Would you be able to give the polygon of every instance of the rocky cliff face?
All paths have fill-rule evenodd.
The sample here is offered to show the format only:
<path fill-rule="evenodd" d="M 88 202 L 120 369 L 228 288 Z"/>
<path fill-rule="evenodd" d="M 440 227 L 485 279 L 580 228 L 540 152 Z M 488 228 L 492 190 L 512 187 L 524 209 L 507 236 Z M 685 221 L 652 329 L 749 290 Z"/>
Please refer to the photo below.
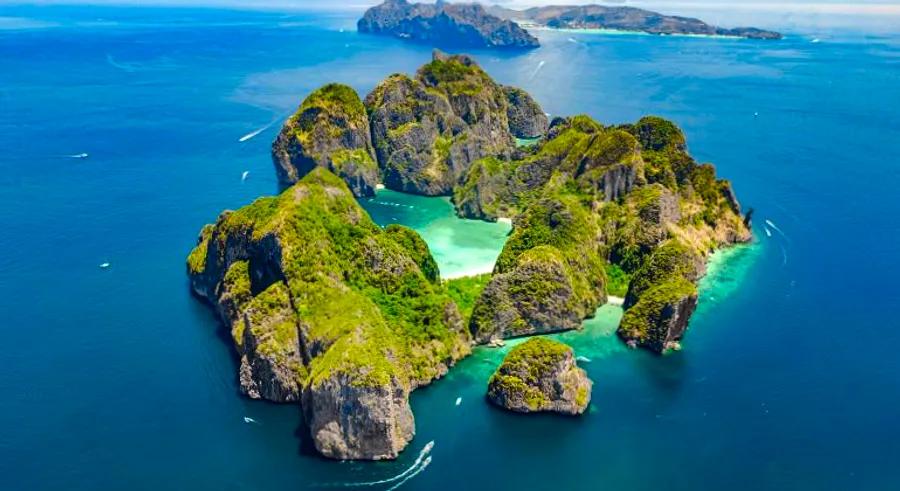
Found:
<path fill-rule="evenodd" d="M 503 89 L 497 84 L 468 56 L 449 56 L 436 50 L 431 62 L 420 68 L 414 79 L 400 74 L 393 75 L 377 86 L 366 98 L 376 155 L 388 188 L 424 195 L 450 195 L 475 161 L 490 155 L 510 155 L 515 147 L 508 117 L 508 103 Z"/>
<path fill-rule="evenodd" d="M 561 192 L 533 203 L 515 220 L 513 231 L 498 259 L 492 278 L 474 307 L 470 325 L 473 336 L 479 343 L 496 339 L 579 328 L 583 319 L 591 315 L 597 307 L 606 301 L 603 257 L 597 253 L 600 231 L 595 216 L 580 205 L 574 196 Z"/>
<path fill-rule="evenodd" d="M 375 162 L 366 110 L 355 91 L 350 87 L 339 84 L 328 84 L 310 94 L 303 102 L 297 112 L 287 120 L 272 147 L 272 153 L 279 181 L 286 185 L 293 184 L 316 167 L 325 167 L 343 179 L 357 197 L 374 195 L 375 186 L 378 182 L 378 169 Z"/>
<path fill-rule="evenodd" d="M 552 28 L 581 29 L 608 29 L 643 32 L 662 35 L 675 34 L 716 35 L 742 37 L 754 39 L 782 39 L 781 33 L 749 27 L 723 28 L 710 25 L 698 19 L 679 16 L 671 16 L 633 7 L 590 5 L 577 6 L 561 5 L 529 8 L 523 11 L 517 11 L 494 6 L 488 9 L 490 13 L 506 19 L 525 20 Z"/>
<path fill-rule="evenodd" d="M 360 208 L 344 182 L 323 167 L 317 167 L 278 197 L 262 198 L 237 211 L 223 213 L 215 225 L 204 227 L 197 246 L 187 260 L 193 291 L 211 303 L 230 330 L 240 358 L 240 389 L 251 397 L 280 402 L 301 401 L 313 442 L 322 455 L 342 459 L 379 459 L 396 457 L 415 432 L 407 397 L 413 389 L 443 375 L 450 366 L 469 352 L 470 338 L 456 306 L 441 287 L 436 265 L 423 241 L 413 231 L 397 226 L 382 231 Z"/>
<path fill-rule="evenodd" d="M 365 104 L 369 111 L 377 158 L 383 170 L 385 186 L 399 191 L 430 195 L 446 194 L 456 182 L 449 162 L 451 145 L 467 130 L 468 125 L 454 113 L 446 95 L 427 90 L 421 81 L 398 74 L 390 77 L 377 86 L 365 99 Z"/>
<path fill-rule="evenodd" d="M 536 38 L 510 20 L 504 20 L 487 13 L 481 5 L 473 3 L 467 4 L 453 4 L 445 2 L 429 3 L 410 3 L 405 0 L 387 0 L 383 3 L 369 9 L 357 23 L 359 32 L 392 36 L 440 46 L 461 47 L 537 48 L 540 44 Z"/>
<path fill-rule="evenodd" d="M 503 86 L 507 101 L 507 115 L 510 130 L 515 137 L 527 139 L 543 136 L 547 131 L 549 122 L 546 115 L 541 108 L 528 93 L 521 89 L 515 87 Z"/>
<path fill-rule="evenodd" d="M 396 457 L 414 434 L 414 419 L 407 399 L 411 391 L 440 377 L 477 342 L 579 328 L 606 300 L 611 285 L 627 296 L 618 335 L 629 344 L 660 352 L 678 346 L 697 303 L 696 281 L 704 274 L 706 256 L 716 248 L 750 240 L 749 217 L 745 217 L 730 182 L 717 178 L 714 166 L 697 162 L 688 154 L 684 134 L 670 120 L 649 116 L 629 125 L 605 126 L 586 116 L 557 118 L 548 126 L 535 102 L 523 92 L 496 84 L 471 58 L 438 53 L 412 77 L 392 75 L 362 101 L 349 87 L 331 83 L 312 93 L 283 128 L 272 148 L 281 181 L 294 184 L 276 197 L 262 198 L 239 210 L 222 212 L 215 224 L 204 226 L 187 262 L 192 291 L 210 303 L 229 330 L 240 360 L 240 390 L 252 398 L 301 404 L 313 443 L 324 456 L 342 459 L 383 459 Z M 423 194 L 451 195 L 460 216 L 487 219 L 512 218 L 514 227 L 491 275 L 443 283 L 427 245 L 414 231 L 400 226 L 377 227 L 353 198 L 371 194 L 380 178 L 393 189 Z M 512 367 L 499 376 L 494 401 L 517 410 L 584 411 L 584 383 L 562 355 L 543 378 L 531 380 Z M 543 135 L 535 144 L 517 148 L 512 135 Z"/>
<path fill-rule="evenodd" d="M 488 400 L 499 406 L 513 411 L 525 413 L 546 411 L 572 415 L 582 414 L 588 407 L 591 395 L 592 383 L 584 370 L 577 367 L 572 349 L 564 344 L 544 338 L 533 338 L 511 350 L 489 381 L 487 396 Z"/>
<path fill-rule="evenodd" d="M 696 163 L 687 152 L 684 136 L 677 126 L 659 117 L 646 117 L 632 125 L 605 127 L 584 116 L 554 120 L 543 140 L 510 158 L 486 158 L 474 163 L 463 184 L 455 190 L 454 200 L 461 215 L 478 218 L 515 217 L 513 231 L 497 262 L 493 277 L 474 308 L 469 328 L 478 343 L 500 338 L 577 328 L 606 298 L 607 274 L 612 271 L 627 283 L 626 313 L 620 335 L 629 343 L 662 352 L 681 338 L 696 304 L 695 282 L 704 274 L 705 256 L 715 248 L 751 239 L 730 183 L 716 179 L 713 166 Z"/>

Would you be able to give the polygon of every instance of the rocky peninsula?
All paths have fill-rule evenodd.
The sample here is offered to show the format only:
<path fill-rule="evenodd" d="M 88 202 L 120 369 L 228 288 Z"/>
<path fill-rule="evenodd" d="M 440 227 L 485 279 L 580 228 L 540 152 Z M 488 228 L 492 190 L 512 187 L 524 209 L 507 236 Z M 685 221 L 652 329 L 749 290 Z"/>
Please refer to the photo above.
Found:
<path fill-rule="evenodd" d="M 525 413 L 540 412 L 553 412 L 570 415 L 578 415 L 583 413 L 589 405 L 593 384 L 583 369 L 577 367 L 573 351 L 570 347 L 562 343 L 541 337 L 534 337 L 512 349 L 492 376 L 488 385 L 487 397 L 489 401 L 508 410 Z"/>
<path fill-rule="evenodd" d="M 210 303 L 229 330 L 240 361 L 240 388 L 248 397 L 301 404 L 311 440 L 322 455 L 339 459 L 387 459 L 396 457 L 414 435 L 414 419 L 408 401 L 410 392 L 442 376 L 476 344 L 487 344 L 506 338 L 580 328 L 612 292 L 627 292 L 618 334 L 627 344 L 661 353 L 678 345 L 697 303 L 696 281 L 704 275 L 706 258 L 714 249 L 750 240 L 749 217 L 745 218 L 730 183 L 717 177 L 713 165 L 697 163 L 687 151 L 684 133 L 672 122 L 652 115 L 626 125 L 604 125 L 585 115 L 547 120 L 537 102 L 522 90 L 498 84 L 470 57 L 438 53 L 413 76 L 392 74 L 363 99 L 349 86 L 331 83 L 311 93 L 284 126 L 271 148 L 275 169 L 286 188 L 279 196 L 262 198 L 205 226 L 186 264 L 193 292 Z M 514 227 L 490 276 L 443 281 L 427 245 L 415 231 L 395 224 L 383 229 L 375 224 L 354 199 L 369 195 L 380 183 L 391 189 L 417 194 L 451 196 L 459 216 L 486 220 L 511 219 Z M 516 147 L 515 137 L 540 137 L 534 145 Z"/>
<path fill-rule="evenodd" d="M 508 9 L 497 5 L 487 8 L 490 13 L 504 19 L 520 22 L 524 25 L 535 25 L 543 27 L 559 29 L 604 29 L 640 32 L 658 35 L 708 35 L 738 37 L 756 39 L 779 39 L 783 37 L 780 33 L 751 27 L 724 28 L 711 25 L 695 18 L 666 15 L 651 11 L 633 7 L 590 5 L 555 5 L 529 8 L 521 11 Z"/>
<path fill-rule="evenodd" d="M 439 0 L 435 3 L 410 3 L 405 0 L 385 0 L 384 3 L 368 9 L 357 24 L 359 32 L 392 36 L 443 47 L 490 48 L 503 48 L 524 49 L 535 48 L 539 46 L 538 40 L 514 22 L 489 14 L 482 5 L 476 3 L 462 4 L 453 4 Z"/>

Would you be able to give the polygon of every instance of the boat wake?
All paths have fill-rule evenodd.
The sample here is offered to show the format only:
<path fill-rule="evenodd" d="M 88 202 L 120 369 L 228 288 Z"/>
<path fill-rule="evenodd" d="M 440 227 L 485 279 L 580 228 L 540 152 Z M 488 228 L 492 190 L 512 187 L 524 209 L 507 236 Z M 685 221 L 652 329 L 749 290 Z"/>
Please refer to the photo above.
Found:
<path fill-rule="evenodd" d="M 249 133 L 242 136 L 237 140 L 240 142 L 245 142 L 252 139 L 270 128 L 281 120 L 286 117 L 288 113 L 278 116 L 270 122 L 264 126 L 254 131 Z"/>
<path fill-rule="evenodd" d="M 108 64 L 113 67 L 128 73 L 133 73 L 139 70 L 140 68 L 139 66 L 131 64 L 117 62 L 110 54 L 106 54 L 106 59 Z"/>
<path fill-rule="evenodd" d="M 537 75 L 538 73 L 545 64 L 545 61 L 540 61 L 533 73 L 531 75 L 529 79 L 529 80 L 533 80 Z"/>
<path fill-rule="evenodd" d="M 766 218 L 765 222 L 767 225 L 777 232 L 783 237 L 786 239 L 789 239 L 785 233 L 774 223 L 770 220 Z"/>
<path fill-rule="evenodd" d="M 424 460 L 419 468 L 414 472 L 393 486 L 386 491 L 391 491 L 395 490 L 414 477 L 420 473 L 425 470 L 432 460 L 431 455 Z"/>
<path fill-rule="evenodd" d="M 361 487 L 376 486 L 401 481 L 389 489 L 395 489 L 420 472 L 430 463 L 431 459 L 429 454 L 434 445 L 434 441 L 429 441 L 423 448 L 412 465 L 402 472 L 392 477 L 380 480 L 363 482 L 340 483 L 323 485 L 322 487 Z"/>

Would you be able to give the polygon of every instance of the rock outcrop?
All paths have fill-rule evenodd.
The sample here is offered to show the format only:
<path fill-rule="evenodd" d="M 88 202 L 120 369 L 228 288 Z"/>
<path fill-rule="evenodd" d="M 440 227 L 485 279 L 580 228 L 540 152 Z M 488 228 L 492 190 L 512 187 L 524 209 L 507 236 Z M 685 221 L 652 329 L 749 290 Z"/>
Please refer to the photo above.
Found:
<path fill-rule="evenodd" d="M 441 1 L 434 3 L 410 3 L 405 0 L 387 0 L 383 3 L 368 9 L 357 24 L 358 32 L 393 36 L 418 42 L 450 47 L 486 47 L 526 49 L 539 47 L 539 41 L 513 21 L 501 19 L 486 12 L 485 8 L 477 3 L 453 4 Z"/>
<path fill-rule="evenodd" d="M 670 16 L 638 8 L 629 7 L 591 5 L 574 6 L 569 5 L 551 5 L 518 11 L 496 6 L 487 9 L 490 13 L 506 19 L 525 21 L 552 28 L 577 29 L 605 29 L 642 32 L 659 35 L 684 34 L 729 36 L 756 39 L 779 39 L 783 37 L 780 33 L 749 27 L 723 28 L 710 25 L 698 19 L 679 16 Z"/>
<path fill-rule="evenodd" d="M 698 300 L 696 283 L 705 272 L 705 259 L 714 249 L 750 240 L 749 215 L 745 218 L 730 182 L 717 178 L 714 166 L 696 162 L 688 153 L 684 135 L 674 123 L 652 115 L 629 125 L 605 126 L 584 115 L 556 119 L 548 126 L 539 106 L 524 92 L 496 84 L 471 58 L 438 53 L 412 77 L 392 75 L 362 101 L 350 87 L 331 83 L 312 93 L 283 127 L 272 148 L 280 181 L 289 186 L 279 196 L 262 198 L 205 226 L 186 262 L 192 291 L 209 302 L 229 330 L 240 361 L 240 390 L 251 398 L 301 404 L 312 442 L 324 456 L 340 459 L 386 459 L 396 457 L 414 435 L 414 418 L 408 402 L 410 392 L 444 375 L 454 363 L 470 352 L 472 342 L 502 344 L 502 339 L 579 328 L 607 299 L 607 291 L 626 296 L 618 334 L 626 343 L 661 353 L 679 345 Z M 491 275 L 441 282 L 438 266 L 424 241 L 412 230 L 396 225 L 382 229 L 373 222 L 353 197 L 370 196 L 381 179 L 391 189 L 427 195 L 451 195 L 459 216 L 492 220 L 510 218 L 514 226 Z M 552 410 L 577 414 L 586 407 L 591 385 L 574 366 L 570 351 L 543 345 L 538 360 L 553 360 L 539 378 L 512 362 L 492 379 L 493 401 L 516 410 Z M 540 136 L 535 143 L 516 148 L 514 136 Z"/>
<path fill-rule="evenodd" d="M 684 134 L 672 122 L 656 117 L 646 117 L 632 125 L 605 127 L 585 116 L 554 120 L 543 140 L 509 158 L 489 157 L 474 163 L 462 185 L 456 188 L 454 198 L 459 214 L 474 218 L 514 217 L 512 234 L 499 258 L 491 280 L 474 307 L 469 326 L 476 342 L 486 343 L 507 337 L 575 329 L 604 302 L 611 275 L 627 295 L 621 337 L 631 344 L 661 352 L 676 345 L 696 304 L 696 282 L 704 273 L 705 257 L 716 248 L 751 239 L 730 183 L 716 178 L 713 166 L 695 162 L 687 152 Z"/>
<path fill-rule="evenodd" d="M 599 225 L 595 216 L 577 202 L 573 196 L 563 193 L 541 199 L 530 206 L 514 221 L 514 228 L 496 264 L 493 277 L 474 306 L 470 327 L 475 341 L 485 343 L 497 339 L 580 328 L 583 319 L 593 314 L 594 310 L 606 301 L 605 287 L 604 260 L 596 248 L 599 241 Z"/>
<path fill-rule="evenodd" d="M 344 179 L 356 197 L 372 196 L 378 181 L 378 168 L 374 158 L 367 113 L 359 97 L 352 88 L 341 84 L 328 84 L 310 94 L 303 102 L 297 112 L 286 121 L 272 147 L 272 155 L 279 181 L 285 185 L 293 184 L 316 167 L 324 167 Z"/>
<path fill-rule="evenodd" d="M 537 336 L 513 348 L 489 381 L 487 396 L 489 401 L 508 410 L 525 413 L 540 412 L 553 412 L 571 415 L 581 415 L 587 408 L 591 399 L 592 382 L 583 369 L 577 367 L 575 358 L 570 347 L 562 343 Z"/>
<path fill-rule="evenodd" d="M 511 133 L 517 138 L 528 139 L 539 137 L 547 132 L 549 122 L 546 115 L 541 108 L 528 93 L 521 89 L 514 87 L 504 86 L 503 90 L 507 99 L 507 116 Z"/>
<path fill-rule="evenodd" d="M 194 292 L 210 302 L 231 332 L 240 361 L 240 389 L 251 397 L 280 402 L 301 402 L 312 440 L 323 456 L 341 459 L 383 459 L 396 457 L 415 433 L 408 397 L 411 390 L 445 374 L 449 367 L 469 352 L 471 341 L 455 303 L 442 289 L 436 265 L 426 245 L 414 231 L 396 225 L 385 230 L 375 225 L 354 199 L 345 182 L 319 165 L 297 183 L 276 197 L 262 198 L 237 211 L 223 213 L 215 224 L 203 228 L 197 246 L 188 258 L 188 271 Z"/>

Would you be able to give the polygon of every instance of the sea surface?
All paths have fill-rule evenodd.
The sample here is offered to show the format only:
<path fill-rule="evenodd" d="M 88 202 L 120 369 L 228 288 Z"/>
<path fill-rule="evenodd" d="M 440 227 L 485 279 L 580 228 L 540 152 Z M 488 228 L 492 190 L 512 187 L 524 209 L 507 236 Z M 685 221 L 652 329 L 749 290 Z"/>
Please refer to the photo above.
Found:
<path fill-rule="evenodd" d="M 427 442 L 434 441 L 430 465 L 404 484 L 402 489 L 540 490 L 900 490 L 900 319 L 900 194 L 900 35 L 853 32 L 792 32 L 780 42 L 539 31 L 543 48 L 523 54 L 479 50 L 472 53 L 498 81 L 526 88 L 553 116 L 586 113 L 610 125 L 657 113 L 684 127 L 692 153 L 732 181 L 744 207 L 754 207 L 756 243 L 716 255 L 681 351 L 662 357 L 624 348 L 613 334 L 622 310 L 604 305 L 582 330 L 555 336 L 572 344 L 595 383 L 590 411 L 581 418 L 512 415 L 485 404 L 486 380 L 506 350 L 479 349 L 443 379 L 411 396 L 418 436 L 395 462 L 333 462 L 311 453 L 297 406 L 252 401 L 239 396 L 234 353 L 211 311 L 189 294 L 184 262 L 200 228 L 222 212 L 278 190 L 268 150 L 281 122 L 312 89 L 331 80 L 349 83 L 363 94 L 392 72 L 411 72 L 430 59 L 430 48 L 355 33 L 353 12 L 294 13 L 176 9 L 2 6 L 0 10 L 0 474 L 3 490 L 244 490 L 305 489 L 387 479 L 408 469 Z M 457 220 L 447 199 L 413 197 L 386 191 L 364 205 L 380 224 L 403 223 L 421 231 L 447 276 L 489 269 L 510 226 Z M 389 489 L 399 481 L 360 489 Z"/>

